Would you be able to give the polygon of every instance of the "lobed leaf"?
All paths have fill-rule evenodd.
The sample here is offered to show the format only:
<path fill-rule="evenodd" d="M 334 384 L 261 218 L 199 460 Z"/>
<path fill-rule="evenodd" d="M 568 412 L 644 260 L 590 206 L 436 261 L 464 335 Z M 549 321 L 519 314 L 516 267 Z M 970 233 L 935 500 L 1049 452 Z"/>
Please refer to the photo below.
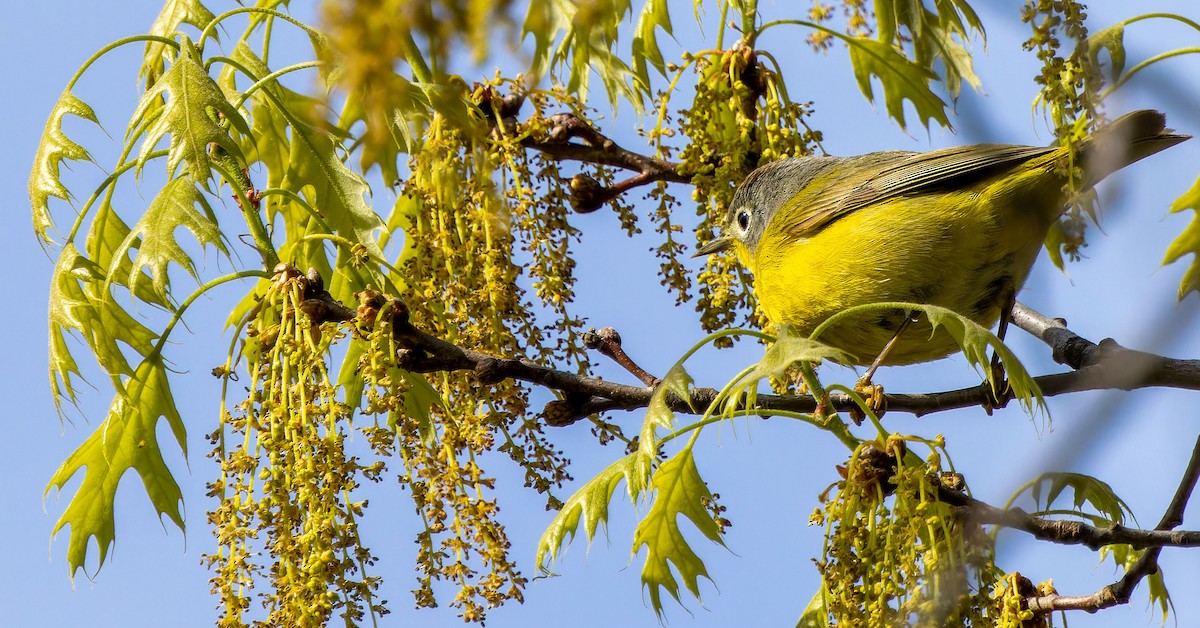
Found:
<path fill-rule="evenodd" d="M 935 331 L 939 327 L 946 330 L 960 347 L 969 364 L 984 373 L 994 391 L 999 384 L 994 378 L 990 365 L 989 348 L 998 355 L 1004 368 L 1013 395 L 1026 413 L 1032 415 L 1037 411 L 1048 415 L 1043 395 L 1035 380 L 1008 347 L 987 328 L 966 317 L 946 308 L 934 305 L 899 302 L 888 302 L 851 307 L 824 321 L 811 335 L 816 336 L 839 320 L 873 311 L 882 311 L 898 309 L 923 312 L 927 317 Z"/>
<path fill-rule="evenodd" d="M 904 101 L 911 101 L 921 123 L 926 126 L 931 119 L 946 127 L 950 126 L 945 103 L 930 89 L 929 84 L 936 76 L 931 70 L 906 58 L 899 50 L 889 43 L 861 37 L 842 37 L 849 45 L 849 55 L 855 77 L 862 92 L 872 102 L 875 98 L 871 82 L 872 75 L 878 77 L 884 93 L 884 99 L 887 112 L 902 128 L 906 128 Z"/>
<path fill-rule="evenodd" d="M 229 253 L 222 240 L 222 233 L 212 209 L 203 195 L 190 178 L 180 177 L 174 179 L 161 189 L 132 230 L 126 236 L 116 250 L 106 276 L 110 282 L 116 281 L 129 251 L 136 248 L 137 252 L 124 278 L 126 285 L 137 285 L 143 268 L 149 268 L 152 284 L 152 290 L 156 298 L 169 303 L 169 280 L 167 268 L 170 261 L 178 264 L 199 282 L 199 276 L 190 255 L 181 247 L 175 237 L 175 230 L 181 226 L 190 230 L 202 247 L 211 244 L 228 257 Z"/>
<path fill-rule="evenodd" d="M 115 541 L 114 499 L 121 477 L 130 469 L 136 470 L 157 513 L 166 516 L 182 530 L 185 526 L 181 509 L 182 494 L 163 458 L 155 429 L 160 418 L 166 419 L 178 444 L 186 457 L 186 431 L 170 391 L 165 368 L 160 355 L 155 353 L 141 363 L 122 391 L 117 392 L 105 420 L 87 440 L 60 465 L 46 487 L 46 495 L 54 486 L 61 490 L 76 473 L 86 468 L 84 479 L 51 533 L 56 534 L 66 525 L 70 524 L 70 538 L 67 556 L 72 579 L 78 569 L 85 566 L 89 542 L 94 537 L 99 550 L 98 568 L 102 567 L 109 549 Z"/>
<path fill-rule="evenodd" d="M 293 128 L 291 148 L 288 159 L 288 168 L 280 187 L 305 195 L 324 221 L 337 233 L 356 244 L 361 244 L 374 259 L 382 259 L 383 255 L 373 232 L 384 227 L 382 220 L 365 200 L 370 190 L 365 180 L 346 166 L 335 151 L 335 138 L 329 132 L 299 123 L 303 126 Z M 289 232 L 289 240 L 295 241 L 300 234 Z"/>
<path fill-rule="evenodd" d="M 60 168 L 64 160 L 79 161 L 91 161 L 91 156 L 84 148 L 67 137 L 62 128 L 64 117 L 71 115 L 99 124 L 93 109 L 69 91 L 63 92 L 53 108 L 45 126 L 34 160 L 28 183 L 28 192 L 31 204 L 34 229 L 43 246 L 55 244 L 49 233 L 54 227 L 49 208 L 49 197 L 70 201 L 70 193 L 60 180 Z"/>
<path fill-rule="evenodd" d="M 129 289 L 133 296 L 142 301 L 166 309 L 170 309 L 169 301 L 162 298 L 154 289 L 151 278 L 143 273 L 133 271 L 131 258 L 127 255 L 118 255 L 117 252 L 130 234 L 131 230 L 106 199 L 97 210 L 88 231 L 85 247 L 86 254 L 100 269 L 113 268 L 108 273 L 108 279 Z M 132 248 L 140 248 L 141 240 L 134 235 Z"/>
<path fill-rule="evenodd" d="M 932 12 L 923 0 L 893 0 L 889 2 L 876 3 L 876 14 L 880 41 L 899 47 L 911 45 L 913 62 L 925 68 L 941 67 L 941 79 L 952 99 L 957 98 L 964 80 L 976 90 L 981 89 L 981 83 L 974 72 L 971 55 L 962 44 L 973 32 L 985 37 L 984 25 L 970 4 L 964 0 L 935 0 Z"/>
<path fill-rule="evenodd" d="M 258 163 L 265 167 L 267 175 L 266 188 L 280 187 L 286 174 L 291 143 L 289 116 L 297 112 L 315 111 L 322 105 L 320 100 L 289 89 L 275 80 L 270 80 L 261 85 L 247 97 L 244 106 L 248 113 L 250 134 L 235 134 L 234 138 L 246 160 L 246 166 Z M 271 73 L 271 69 L 246 42 L 239 42 L 229 55 L 241 68 L 227 64 L 219 75 L 217 82 L 223 87 L 228 100 L 236 92 L 234 78 L 238 68 L 246 71 L 249 79 L 256 83 Z"/>
<path fill-rule="evenodd" d="M 935 329 L 942 327 L 956 340 L 969 364 L 984 371 L 994 391 L 999 383 L 994 380 L 988 353 L 989 347 L 998 355 L 1004 368 L 1008 384 L 1015 398 L 1026 413 L 1032 415 L 1037 411 L 1048 414 L 1043 395 L 1035 380 L 1011 350 L 987 328 L 951 310 L 931 305 L 923 305 L 916 308 L 924 312 Z"/>
<path fill-rule="evenodd" d="M 648 551 L 642 573 L 642 583 L 649 588 L 651 605 L 661 618 L 663 609 L 660 589 L 665 589 L 678 603 L 679 599 L 679 584 L 671 567 L 678 571 L 684 585 L 693 596 L 700 598 L 698 583 L 700 576 L 711 580 L 702 561 L 690 546 L 679 528 L 678 517 L 683 514 L 711 541 L 724 545 L 717 524 L 705 506 L 706 500 L 712 499 L 712 494 L 699 474 L 690 448 L 686 448 L 664 462 L 653 474 L 650 484 L 656 495 L 650 510 L 637 527 L 632 551 L 635 555 L 644 545 Z"/>
<path fill-rule="evenodd" d="M 77 332 L 83 338 L 101 366 L 111 376 L 128 375 L 134 373 L 117 342 L 125 344 L 142 356 L 150 356 L 157 334 L 140 323 L 114 302 L 105 288 L 105 274 L 96 263 L 80 254 L 72 243 L 67 243 L 60 254 L 51 279 L 49 305 L 49 368 L 51 388 L 55 402 L 61 413 L 61 402 L 64 398 L 74 403 L 76 398 L 72 374 L 79 376 L 79 370 L 67 346 L 66 335 L 69 331 Z"/>
<path fill-rule="evenodd" d="M 1177 299 L 1181 301 L 1190 292 L 1200 293 L 1200 179 L 1171 205 L 1171 213 L 1179 212 L 1189 209 L 1197 212 L 1183 232 L 1169 245 L 1164 257 L 1163 266 L 1170 264 L 1189 254 L 1193 255 L 1191 263 L 1185 272 L 1177 294 Z"/>
<path fill-rule="evenodd" d="M 1131 515 L 1131 511 L 1126 503 L 1115 493 L 1110 485 L 1094 477 L 1084 474 L 1064 472 L 1049 472 L 1040 475 L 1018 491 L 1017 495 L 1028 488 L 1031 497 L 1037 505 L 1047 510 L 1051 509 L 1064 490 L 1068 488 L 1072 489 L 1073 497 L 1072 508 L 1082 513 L 1084 504 L 1090 505 L 1107 518 L 1110 523 L 1123 524 L 1127 513 Z"/>
<path fill-rule="evenodd" d="M 650 96 L 648 84 L 642 83 L 620 56 L 615 53 L 619 27 L 625 16 L 632 13 L 631 0 L 532 0 L 522 27 L 522 39 L 530 35 L 534 37 L 534 53 L 530 74 L 538 76 L 547 71 L 554 73 L 561 68 L 567 68 L 566 90 L 586 102 L 590 77 L 593 71 L 603 82 L 611 105 L 615 108 L 619 99 L 625 98 L 639 114 L 643 111 L 645 99 Z"/>
<path fill-rule="evenodd" d="M 590 544 L 601 523 L 607 524 L 609 514 L 608 507 L 619 483 L 625 479 L 632 500 L 636 502 L 638 494 L 631 488 L 635 486 L 645 486 L 648 478 L 639 476 L 646 466 L 640 459 L 643 455 L 635 452 L 617 460 L 586 483 L 567 500 L 539 540 L 535 563 L 541 573 L 549 573 L 551 564 L 557 559 L 564 546 L 573 540 L 582 518 L 586 538 Z"/>
<path fill-rule="evenodd" d="M 752 382 L 768 378 L 782 378 L 790 366 L 802 361 L 813 362 L 828 360 L 844 363 L 851 363 L 851 358 L 846 353 L 822 342 L 798 335 L 790 326 L 783 326 L 775 342 L 768 346 L 762 359 L 755 365 L 755 370 L 746 378 Z"/>
<path fill-rule="evenodd" d="M 1124 36 L 1125 22 L 1119 22 L 1094 33 L 1088 39 L 1088 53 L 1092 64 L 1098 67 L 1100 66 L 1099 55 L 1101 51 L 1108 51 L 1110 63 L 1110 79 L 1114 84 L 1119 80 L 1126 64 L 1126 51 L 1124 45 Z"/>
<path fill-rule="evenodd" d="M 174 36 L 182 25 L 186 24 L 202 29 L 209 25 L 215 18 L 214 14 L 210 11 L 198 0 L 166 0 L 162 9 L 149 30 L 149 34 L 170 38 Z M 161 42 L 151 41 L 146 44 L 139 76 L 145 79 L 146 86 L 154 85 L 162 74 L 166 64 L 173 52 L 173 47 Z M 213 30 L 210 35 L 215 39 L 217 31 Z"/>
<path fill-rule="evenodd" d="M 245 135 L 249 133 L 249 128 L 239 112 L 228 100 L 218 84 L 205 70 L 196 48 L 186 37 L 176 60 L 143 96 L 131 119 L 127 136 L 131 142 L 144 135 L 137 161 L 139 174 L 160 141 L 169 134 L 168 175 L 173 178 L 180 163 L 186 162 L 190 176 L 197 182 L 206 182 L 212 175 L 211 146 L 218 146 L 241 163 L 245 163 L 240 147 L 225 127 L 226 122 Z"/>
<path fill-rule="evenodd" d="M 632 53 L 633 75 L 640 84 L 647 86 L 651 85 L 647 62 L 662 76 L 666 77 L 666 67 L 657 38 L 657 30 L 661 29 L 668 35 L 673 36 L 673 32 L 667 0 L 647 0 L 643 8 L 636 27 L 632 42 Z"/>

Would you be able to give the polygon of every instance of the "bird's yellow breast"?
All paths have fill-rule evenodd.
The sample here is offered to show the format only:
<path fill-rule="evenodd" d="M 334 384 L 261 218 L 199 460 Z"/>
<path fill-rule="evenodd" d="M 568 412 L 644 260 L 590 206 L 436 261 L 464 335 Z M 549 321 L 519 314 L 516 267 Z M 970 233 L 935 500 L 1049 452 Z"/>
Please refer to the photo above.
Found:
<path fill-rule="evenodd" d="M 788 324 L 805 337 L 828 318 L 850 307 L 878 302 L 901 301 L 943 306 L 989 327 L 998 319 L 1002 302 L 1024 283 L 1049 227 L 1063 207 L 1058 184 L 1044 185 L 1029 171 L 1022 176 L 986 181 L 961 190 L 890 199 L 849 213 L 805 238 L 790 237 L 786 230 L 767 227 L 752 257 L 743 247 L 739 252 L 754 273 L 756 294 L 768 318 L 776 324 Z M 895 334 L 908 313 L 897 310 L 846 319 L 822 333 L 818 339 L 850 353 L 860 363 L 870 363 Z M 906 364 L 942 358 L 958 349 L 952 338 L 942 330 L 934 333 L 928 323 L 920 321 L 905 329 L 884 364 Z"/>

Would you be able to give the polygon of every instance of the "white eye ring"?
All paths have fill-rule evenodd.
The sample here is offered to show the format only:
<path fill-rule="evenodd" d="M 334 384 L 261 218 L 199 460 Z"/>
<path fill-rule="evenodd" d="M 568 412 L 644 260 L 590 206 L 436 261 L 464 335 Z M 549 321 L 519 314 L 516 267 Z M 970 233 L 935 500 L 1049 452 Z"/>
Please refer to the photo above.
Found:
<path fill-rule="evenodd" d="M 735 217 L 736 223 L 740 231 L 744 232 L 748 229 L 750 222 L 750 213 L 745 208 L 737 210 Z"/>

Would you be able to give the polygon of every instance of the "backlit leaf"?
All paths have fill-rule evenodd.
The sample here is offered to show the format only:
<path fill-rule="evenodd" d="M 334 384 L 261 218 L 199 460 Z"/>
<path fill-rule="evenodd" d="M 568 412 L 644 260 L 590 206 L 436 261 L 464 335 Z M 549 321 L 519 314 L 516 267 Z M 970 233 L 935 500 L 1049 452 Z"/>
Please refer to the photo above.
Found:
<path fill-rule="evenodd" d="M 651 482 L 655 495 L 651 509 L 637 527 L 632 550 L 635 555 L 644 545 L 647 554 L 642 573 L 643 584 L 648 587 L 651 605 L 661 617 L 663 611 L 661 589 L 665 589 L 675 600 L 679 601 L 679 583 L 672 571 L 672 565 L 678 573 L 688 591 L 699 600 L 699 578 L 703 577 L 711 580 L 702 561 L 690 546 L 679 528 L 678 516 L 684 515 L 711 541 L 724 544 L 712 515 L 705 507 L 706 500 L 712 499 L 712 494 L 699 474 L 690 448 L 686 448 L 662 464 L 654 473 Z"/>
<path fill-rule="evenodd" d="M 89 542 L 94 538 L 99 550 L 98 567 L 102 565 L 115 539 L 114 499 L 119 482 L 127 470 L 134 469 L 140 476 L 149 498 L 159 516 L 165 515 L 182 530 L 184 525 L 181 507 L 182 494 L 163 458 L 155 430 L 160 418 L 166 419 L 178 444 L 186 456 L 186 432 L 170 391 L 165 368 L 159 355 L 155 354 L 140 365 L 135 373 L 126 383 L 125 390 L 116 394 L 106 419 L 86 441 L 64 461 L 50 480 L 46 493 L 54 486 L 61 490 L 76 473 L 86 468 L 82 482 L 55 526 L 52 535 L 69 524 L 70 538 L 67 556 L 72 578 L 78 569 L 85 566 Z"/>
<path fill-rule="evenodd" d="M 149 34 L 172 38 L 183 24 L 187 24 L 203 30 L 215 17 L 199 0 L 167 0 L 158 16 L 149 30 Z M 172 55 L 174 48 L 162 42 L 152 41 L 146 44 L 139 76 L 144 77 L 146 86 L 152 86 L 162 74 L 166 63 Z M 211 31 L 211 37 L 216 38 L 216 31 Z"/>
<path fill-rule="evenodd" d="M 310 126 L 293 130 L 293 138 L 287 171 L 282 187 L 304 195 L 335 232 L 355 243 L 363 245 L 375 259 L 382 259 L 382 254 L 373 232 L 383 227 L 383 222 L 366 201 L 369 189 L 365 180 L 346 166 L 335 151 L 335 138 L 327 132 Z"/>
<path fill-rule="evenodd" d="M 223 126 L 227 122 L 244 134 L 249 134 L 249 129 L 240 114 L 227 99 L 217 83 L 205 70 L 196 48 L 185 37 L 179 57 L 143 96 L 131 119 L 128 136 L 131 142 L 145 134 L 137 160 L 139 172 L 162 139 L 170 134 L 167 172 L 173 178 L 180 163 L 186 162 L 190 176 L 197 182 L 207 181 L 212 175 L 212 158 L 209 152 L 213 145 L 218 146 L 241 163 L 245 162 L 238 144 Z"/>
<path fill-rule="evenodd" d="M 634 76 L 642 85 L 650 86 L 650 79 L 647 62 L 661 75 L 666 76 L 665 63 L 657 39 L 657 30 L 661 28 L 667 35 L 673 35 L 667 0 L 648 0 L 643 8 L 634 34 L 632 46 L 632 60 Z"/>
<path fill-rule="evenodd" d="M 1189 254 L 1193 255 L 1191 262 L 1183 277 L 1176 297 L 1181 300 L 1191 292 L 1200 292 L 1200 179 L 1198 179 L 1188 191 L 1181 196 L 1172 204 L 1171 212 L 1178 212 L 1190 209 L 1197 212 L 1183 232 L 1169 245 L 1163 261 L 1163 265 L 1172 263 Z"/>
<path fill-rule="evenodd" d="M 83 160 L 90 161 L 91 157 L 83 147 L 68 138 L 62 128 L 64 118 L 68 115 L 73 115 L 98 124 L 94 111 L 84 102 L 68 91 L 64 91 L 52 110 L 46 124 L 35 156 L 28 183 L 28 192 L 31 202 L 34 230 L 44 246 L 54 244 L 49 231 L 54 228 L 49 209 L 49 197 L 70 200 L 70 193 L 60 180 L 60 166 L 64 160 L 78 161 Z"/>
<path fill-rule="evenodd" d="M 114 281 L 120 267 L 119 262 L 126 258 L 129 250 L 136 247 L 137 253 L 125 278 L 127 285 L 135 285 L 144 267 L 150 271 L 153 291 L 163 301 L 169 301 L 169 279 L 167 269 L 169 262 L 175 262 L 181 266 L 199 282 L 199 276 L 191 257 L 180 245 L 175 236 L 176 228 L 186 227 L 202 246 L 211 244 L 228 257 L 228 251 L 222 241 L 222 234 L 214 214 L 205 197 L 189 178 L 179 176 L 163 187 L 118 248 L 107 274 Z"/>
<path fill-rule="evenodd" d="M 64 399 L 75 402 L 73 375 L 79 376 L 77 365 L 70 353 L 66 339 L 68 332 L 78 333 L 84 340 L 102 368 L 111 376 L 127 375 L 133 372 L 118 343 L 125 344 L 143 356 L 150 355 L 157 335 L 118 306 L 104 288 L 106 275 L 94 262 L 79 254 L 73 244 L 68 243 L 63 248 L 51 278 L 49 306 L 49 359 L 51 388 L 57 406 Z"/>
<path fill-rule="evenodd" d="M 931 70 L 908 59 L 891 44 L 868 38 L 854 37 L 843 37 L 849 45 L 850 59 L 857 82 L 864 96 L 873 101 L 875 97 L 871 81 L 872 76 L 878 77 L 882 86 L 887 113 L 903 128 L 907 128 L 903 101 L 912 102 L 921 123 L 926 126 L 931 119 L 946 127 L 950 126 L 945 103 L 928 86 L 936 77 Z"/>
<path fill-rule="evenodd" d="M 600 524 L 607 524 L 609 514 L 608 507 L 617 486 L 622 480 L 626 481 L 627 487 L 636 485 L 645 486 L 649 478 L 638 478 L 639 470 L 647 467 L 637 460 L 642 455 L 635 453 L 619 459 L 589 481 L 566 501 L 539 541 L 535 562 L 540 572 L 547 573 L 563 548 L 573 540 L 582 518 L 586 537 L 589 542 L 593 539 Z M 630 492 L 631 499 L 636 500 L 638 494 Z"/>

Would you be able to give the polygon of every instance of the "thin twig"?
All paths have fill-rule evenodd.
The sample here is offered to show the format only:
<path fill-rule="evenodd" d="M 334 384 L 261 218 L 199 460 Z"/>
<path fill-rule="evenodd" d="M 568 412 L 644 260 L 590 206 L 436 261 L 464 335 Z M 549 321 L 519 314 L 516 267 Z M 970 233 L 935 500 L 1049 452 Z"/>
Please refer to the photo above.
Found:
<path fill-rule="evenodd" d="M 616 330 L 610 327 L 605 327 L 598 331 L 590 330 L 583 334 L 582 338 L 585 345 L 590 349 L 594 349 L 615 361 L 648 387 L 655 387 L 661 380 L 647 372 L 635 363 L 623 350 L 621 337 Z"/>

